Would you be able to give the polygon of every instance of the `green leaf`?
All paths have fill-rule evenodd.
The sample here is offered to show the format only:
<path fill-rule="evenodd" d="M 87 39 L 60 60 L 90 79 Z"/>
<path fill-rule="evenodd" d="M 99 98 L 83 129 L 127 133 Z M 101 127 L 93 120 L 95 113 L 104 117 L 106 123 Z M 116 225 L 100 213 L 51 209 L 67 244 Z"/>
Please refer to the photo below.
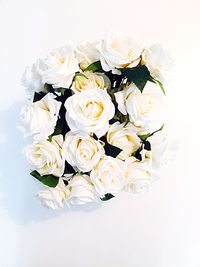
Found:
<path fill-rule="evenodd" d="M 166 96 L 166 93 L 163 85 L 160 81 L 156 79 L 151 76 L 149 80 L 149 81 L 153 82 L 159 86 L 165 96 Z"/>
<path fill-rule="evenodd" d="M 44 175 L 42 176 L 35 170 L 30 173 L 30 174 L 42 183 L 50 187 L 54 187 L 53 188 L 57 186 L 59 179 L 59 178 L 53 175 Z"/>
<path fill-rule="evenodd" d="M 71 165 L 66 161 L 65 160 L 65 165 L 64 174 L 70 174 L 75 173 L 75 171 Z"/>
<path fill-rule="evenodd" d="M 65 92 L 65 90 L 70 90 L 65 88 L 59 87 L 61 88 L 57 88 L 55 89 L 57 93 L 58 92 L 59 92 L 63 95 Z"/>
<path fill-rule="evenodd" d="M 146 141 L 149 137 L 153 135 L 157 132 L 161 131 L 164 127 L 164 123 L 159 129 L 151 133 L 148 133 L 144 135 L 138 135 L 138 136 L 142 141 Z"/>
<path fill-rule="evenodd" d="M 121 121 L 120 120 L 119 116 L 115 115 L 113 116 L 115 117 L 111 118 L 117 121 Z"/>
<path fill-rule="evenodd" d="M 108 193 L 103 196 L 105 197 L 99 198 L 103 201 L 107 201 L 114 197 L 112 194 Z"/>
<path fill-rule="evenodd" d="M 60 118 L 58 118 L 54 131 L 52 135 L 58 135 L 62 133 L 63 131 L 64 123 L 62 119 Z"/>
<path fill-rule="evenodd" d="M 116 158 L 122 150 L 122 149 L 119 148 L 108 143 L 106 137 L 104 136 L 99 139 L 104 142 L 104 147 L 105 153 L 108 157 L 109 156 Z"/>
<path fill-rule="evenodd" d="M 129 116 L 130 115 L 127 115 L 126 118 L 124 126 L 125 128 L 130 121 Z"/>
<path fill-rule="evenodd" d="M 102 70 L 101 62 L 99 61 L 97 61 L 93 63 L 88 66 L 85 70 L 86 71 L 90 71 L 94 72 Z"/>
<path fill-rule="evenodd" d="M 159 129 L 150 134 L 150 136 L 151 136 L 160 131 L 164 128 L 164 123 Z"/>
<path fill-rule="evenodd" d="M 143 143 L 144 145 L 144 149 L 150 151 L 151 151 L 151 143 L 149 141 L 145 140 Z"/>
<path fill-rule="evenodd" d="M 85 74 L 78 72 L 75 74 L 75 77 L 80 76 L 85 78 L 88 79 L 88 78 Z"/>
<path fill-rule="evenodd" d="M 122 75 L 126 77 L 127 79 L 135 84 L 141 92 L 142 92 L 147 82 L 150 78 L 150 73 L 148 69 L 145 65 L 138 65 L 137 67 L 131 68 L 120 68 L 119 70 L 121 71 Z"/>
<path fill-rule="evenodd" d="M 111 124 L 115 123 L 116 122 L 120 122 L 120 117 L 118 115 L 114 115 L 114 117 L 108 122 Z"/>
<path fill-rule="evenodd" d="M 34 95 L 33 102 L 36 102 L 42 99 L 45 95 L 45 93 L 41 92 L 37 93 L 39 92 L 35 92 Z"/>
<path fill-rule="evenodd" d="M 144 141 L 150 136 L 150 133 L 148 133 L 144 135 L 138 135 L 141 140 Z"/>
<path fill-rule="evenodd" d="M 54 136 L 50 135 L 49 135 L 47 139 L 47 141 L 52 142 L 52 137 Z"/>
<path fill-rule="evenodd" d="M 53 92 L 54 90 L 53 86 L 50 84 L 45 83 L 44 86 L 44 90 L 47 92 Z"/>
<path fill-rule="evenodd" d="M 140 152 L 142 151 L 142 145 L 137 151 L 133 152 L 131 156 L 133 156 L 139 160 L 140 162 L 142 160 L 142 156 Z"/>

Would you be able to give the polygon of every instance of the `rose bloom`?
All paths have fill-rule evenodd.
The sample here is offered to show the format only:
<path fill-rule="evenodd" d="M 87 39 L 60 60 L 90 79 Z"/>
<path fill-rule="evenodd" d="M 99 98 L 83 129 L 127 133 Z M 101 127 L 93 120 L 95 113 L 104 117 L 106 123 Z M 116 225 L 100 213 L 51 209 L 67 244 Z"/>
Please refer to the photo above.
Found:
<path fill-rule="evenodd" d="M 107 134 L 107 139 L 108 143 L 121 149 L 123 149 L 122 150 L 117 157 L 118 158 L 122 160 L 124 160 L 129 157 L 133 153 L 138 150 L 141 144 L 140 138 L 137 136 L 136 131 L 136 127 L 130 123 L 128 123 L 125 127 L 125 123 L 120 124 L 120 122 L 115 122 L 115 123 L 111 125 Z"/>
<path fill-rule="evenodd" d="M 100 142 L 94 139 L 94 138 L 83 132 L 68 132 L 65 137 L 65 140 L 63 146 L 63 158 L 72 166 L 83 172 L 87 172 L 93 169 L 93 168 L 98 162 L 104 153 L 104 150 Z"/>
<path fill-rule="evenodd" d="M 150 47 L 145 48 L 142 54 L 142 58 L 143 62 L 148 68 L 152 76 L 153 77 L 161 81 L 164 81 L 163 73 L 164 75 L 173 65 L 173 60 L 170 54 L 169 50 L 164 49 L 160 44 L 155 44 Z"/>
<path fill-rule="evenodd" d="M 96 47 L 98 43 L 98 42 L 94 41 L 96 42 L 89 42 L 78 45 L 76 49 L 75 50 L 75 54 L 78 60 L 79 65 L 82 70 L 84 70 L 91 64 L 99 60 L 100 56 L 100 54 Z"/>
<path fill-rule="evenodd" d="M 117 31 L 108 35 L 106 39 L 101 41 L 101 43 L 97 46 L 101 54 L 100 61 L 101 59 L 101 64 L 104 71 L 108 71 L 112 70 L 113 73 L 120 74 L 120 71 L 116 70 L 119 68 L 133 67 L 137 66 L 140 61 L 140 57 L 142 53 L 142 47 L 130 37 L 123 34 Z"/>
<path fill-rule="evenodd" d="M 125 162 L 126 166 L 124 174 L 125 180 L 125 185 L 124 190 L 130 193 L 138 193 L 146 191 L 148 191 L 150 185 L 157 177 L 152 167 L 152 165 L 151 152 L 147 151 L 142 151 L 142 161 L 137 160 L 135 157 L 131 157 L 127 158 Z"/>
<path fill-rule="evenodd" d="M 70 190 L 69 189 L 64 183 L 62 177 L 61 179 L 60 177 L 59 182 L 55 188 L 47 187 L 42 190 L 39 191 L 37 195 L 40 199 L 43 205 L 47 207 L 55 210 L 56 209 L 63 207 L 66 202 L 67 201 L 70 194 Z"/>
<path fill-rule="evenodd" d="M 28 69 L 25 73 L 22 80 L 24 81 L 23 84 L 29 88 L 28 91 L 42 91 L 40 87 L 43 87 L 45 83 L 50 84 L 55 88 L 63 87 L 68 89 L 72 82 L 73 78 L 75 74 L 79 69 L 77 60 L 73 51 L 69 46 L 64 46 L 53 51 L 49 53 L 46 57 L 39 59 L 34 63 L 33 67 Z"/>
<path fill-rule="evenodd" d="M 40 174 L 40 175 L 44 175 L 51 174 L 59 177 L 62 176 L 64 169 L 64 162 L 61 155 L 62 151 L 63 137 L 62 135 L 56 135 L 58 136 L 53 136 L 51 141 L 44 140 L 42 141 L 34 141 L 33 144 L 27 146 L 24 150 L 27 160 Z"/>
<path fill-rule="evenodd" d="M 105 89 L 110 88 L 110 81 L 108 77 L 104 74 L 95 72 L 95 73 L 87 71 L 87 72 L 80 73 L 83 75 L 77 75 L 74 79 L 74 81 L 71 89 L 76 93 L 77 92 L 81 92 L 82 90 L 95 89 L 93 88 Z"/>
<path fill-rule="evenodd" d="M 22 84 L 25 88 L 26 95 L 28 99 L 32 101 L 34 96 L 34 93 L 37 92 L 45 92 L 46 94 L 46 88 L 45 90 L 44 84 L 42 80 L 42 76 L 38 73 L 37 67 L 37 63 L 35 63 L 30 67 L 31 66 L 26 67 L 26 68 L 22 76 L 21 81 Z"/>
<path fill-rule="evenodd" d="M 95 201 L 96 197 L 96 192 L 94 187 L 88 175 L 82 174 L 75 174 L 71 179 L 68 186 L 70 190 L 69 201 L 72 204 L 77 204 L 79 205 L 84 204 Z"/>
<path fill-rule="evenodd" d="M 98 163 L 91 172 L 90 175 L 91 180 L 93 183 L 97 191 L 100 196 L 104 196 L 106 193 L 110 193 L 114 195 L 115 195 L 121 191 L 124 186 L 125 181 L 124 178 L 124 162 L 118 159 L 108 156 L 104 156 Z"/>
<path fill-rule="evenodd" d="M 115 112 L 115 108 L 108 93 L 104 90 L 98 89 L 94 89 L 92 90 L 86 90 L 79 93 L 75 94 L 67 99 L 65 103 L 65 107 L 67 111 L 66 114 L 66 120 L 69 126 L 72 131 L 78 131 L 78 130 L 89 133 L 95 133 L 99 137 L 103 136 L 107 131 L 109 127 L 109 120 L 113 117 Z"/>
<path fill-rule="evenodd" d="M 35 135 L 36 140 L 37 139 L 45 139 L 54 132 L 58 117 L 60 108 L 62 103 L 56 100 L 55 101 L 53 94 L 48 93 L 50 94 L 45 95 L 41 100 L 30 104 L 22 108 L 20 116 L 23 126 L 19 128 L 21 128 L 25 135 L 26 136 L 31 135 Z"/>
<path fill-rule="evenodd" d="M 152 159 L 152 163 L 155 169 L 157 169 L 161 167 L 166 165 L 174 159 L 176 152 L 178 148 L 178 141 L 170 138 L 168 133 L 164 130 L 163 130 L 154 134 L 148 138 L 148 142 L 149 141 L 151 145 Z"/>
<path fill-rule="evenodd" d="M 136 86 L 133 82 L 131 85 L 123 90 L 114 94 L 117 102 L 119 111 L 126 116 L 128 114 L 131 122 L 138 128 L 138 132 L 146 132 L 156 130 L 160 128 L 163 123 L 163 105 L 164 103 L 163 98 L 163 94 L 159 87 L 155 84 L 151 82 L 147 82 L 147 83 L 142 93 Z"/>

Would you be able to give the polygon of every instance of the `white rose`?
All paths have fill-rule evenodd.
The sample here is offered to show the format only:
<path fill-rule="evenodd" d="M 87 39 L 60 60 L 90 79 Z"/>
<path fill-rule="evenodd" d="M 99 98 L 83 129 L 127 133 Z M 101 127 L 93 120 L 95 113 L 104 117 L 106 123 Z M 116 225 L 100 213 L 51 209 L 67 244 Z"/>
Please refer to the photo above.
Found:
<path fill-rule="evenodd" d="M 43 205 L 52 209 L 54 209 L 54 210 L 64 206 L 64 205 L 68 198 L 70 194 L 70 190 L 69 190 L 68 186 L 65 185 L 61 177 L 59 180 L 59 182 L 55 188 L 53 188 L 49 187 L 39 191 L 37 195 L 40 199 Z"/>
<path fill-rule="evenodd" d="M 83 72 L 81 76 L 77 75 L 75 78 L 71 89 L 76 93 L 77 92 L 81 92 L 82 90 L 95 89 L 93 88 L 105 89 L 110 88 L 110 81 L 108 77 L 104 74 L 103 73 Z"/>
<path fill-rule="evenodd" d="M 43 140 L 45 141 L 34 141 L 32 145 L 28 145 L 24 150 L 27 160 L 40 174 L 40 175 L 44 175 L 51 174 L 59 177 L 63 174 L 64 168 L 64 162 L 61 155 L 62 151 L 63 136 L 61 135 L 56 135 L 58 136 L 53 136 L 51 141 Z"/>
<path fill-rule="evenodd" d="M 98 162 L 104 153 L 104 150 L 100 142 L 95 140 L 94 138 L 83 132 L 68 132 L 65 137 L 65 140 L 63 146 L 63 157 L 71 166 L 76 167 L 77 167 L 79 171 L 86 172 L 90 172 L 93 168 Z"/>
<path fill-rule="evenodd" d="M 66 120 L 71 130 L 74 131 L 80 130 L 84 132 L 91 133 L 95 133 L 99 137 L 103 136 L 107 131 L 109 127 L 109 120 L 113 117 L 115 112 L 115 108 L 108 93 L 104 90 L 98 89 L 93 89 L 91 90 L 86 90 L 79 93 L 75 94 L 67 99 L 65 103 L 65 107 L 67 111 L 66 114 Z"/>
<path fill-rule="evenodd" d="M 78 62 L 72 49 L 68 46 L 64 46 L 53 51 L 49 53 L 46 57 L 39 59 L 34 63 L 32 67 L 28 67 L 25 71 L 24 75 L 22 77 L 22 83 L 26 88 L 27 93 L 28 97 L 32 99 L 34 92 L 39 92 L 41 91 L 46 92 L 44 86 L 45 83 L 52 84 L 54 88 L 60 88 L 58 87 L 68 88 L 71 84 L 75 74 L 79 69 Z"/>
<path fill-rule="evenodd" d="M 37 68 L 37 62 L 30 67 L 28 66 L 25 70 L 24 74 L 22 76 L 21 82 L 22 84 L 25 88 L 26 94 L 28 99 L 32 100 L 35 92 L 46 92 L 45 88 L 44 87 L 44 83 L 43 83 L 41 75 L 38 73 Z"/>
<path fill-rule="evenodd" d="M 162 167 L 160 166 L 162 166 L 166 165 L 174 159 L 176 152 L 178 148 L 177 140 L 175 140 L 171 139 L 165 131 L 166 130 L 162 130 L 149 137 L 147 140 L 149 141 L 151 145 L 152 159 L 152 163 L 155 169 Z"/>
<path fill-rule="evenodd" d="M 126 182 L 125 185 L 124 190 L 129 192 L 132 193 L 139 193 L 144 191 L 148 191 L 150 185 L 156 178 L 156 176 L 152 168 L 152 163 L 151 158 L 146 157 L 145 159 L 142 155 L 143 158 L 142 161 L 138 161 L 135 157 L 131 157 L 127 158 L 125 162 L 126 166 L 125 172 L 124 174 Z"/>
<path fill-rule="evenodd" d="M 25 136 L 31 135 L 35 135 L 36 140 L 37 139 L 45 139 L 54 132 L 54 128 L 55 128 L 59 113 L 60 108 L 62 103 L 56 100 L 55 100 L 53 95 L 51 94 L 47 94 L 39 101 L 30 104 L 22 108 L 20 116 L 23 127 L 20 128 L 24 131 Z"/>
<path fill-rule="evenodd" d="M 54 88 L 58 88 L 60 87 L 67 88 L 71 85 L 73 78 L 75 74 L 79 69 L 77 60 L 72 50 L 69 46 L 65 46 L 57 49 L 51 52 L 45 57 L 37 60 L 36 64 L 35 62 L 35 66 L 37 73 L 41 76 L 42 82 L 43 84 L 47 83 L 48 84 L 52 84 Z"/>
<path fill-rule="evenodd" d="M 164 74 L 173 66 L 173 60 L 170 54 L 169 50 L 165 50 L 160 44 L 155 44 L 148 48 L 145 48 L 142 54 L 142 57 L 143 61 L 148 68 L 153 78 L 157 79 L 161 81 L 163 81 L 164 80 L 163 75 Z"/>
<path fill-rule="evenodd" d="M 137 151 L 141 144 L 140 138 L 137 136 L 136 131 L 136 127 L 135 127 L 130 123 L 129 123 L 125 126 L 124 127 L 125 123 L 120 124 L 119 122 L 115 122 L 115 123 L 111 125 L 107 134 L 107 139 L 108 143 L 121 149 L 122 149 L 121 153 L 116 157 L 122 160 L 124 160 L 130 156 L 133 152 Z"/>
<path fill-rule="evenodd" d="M 70 190 L 69 201 L 72 204 L 86 204 L 86 203 L 95 201 L 96 197 L 96 192 L 94 187 L 90 180 L 88 175 L 85 175 L 77 174 L 73 176 L 68 185 Z"/>
<path fill-rule="evenodd" d="M 115 97 L 118 104 L 118 108 L 121 113 L 125 115 L 128 114 L 131 122 L 137 127 L 142 131 L 148 131 L 152 132 L 152 131 L 160 128 L 163 123 L 163 107 L 164 103 L 163 98 L 163 94 L 159 87 L 155 84 L 151 82 L 147 82 L 147 83 L 142 93 L 136 86 L 133 82 L 131 85 L 123 90 L 119 92 L 115 93 Z"/>
<path fill-rule="evenodd" d="M 99 42 L 87 42 L 89 43 L 84 43 L 79 45 L 75 50 L 75 54 L 78 60 L 79 65 L 82 70 L 86 69 L 89 65 L 99 60 L 100 54 L 96 47 L 98 43 Z"/>
<path fill-rule="evenodd" d="M 142 53 L 142 49 L 140 45 L 134 41 L 131 37 L 125 35 L 117 31 L 112 33 L 104 40 L 98 45 L 98 48 L 101 54 L 100 58 L 102 67 L 105 71 L 110 71 L 111 69 L 113 73 L 119 74 L 120 72 L 115 69 L 119 68 L 134 67 L 140 62 L 140 57 Z"/>
<path fill-rule="evenodd" d="M 93 183 L 99 195 L 102 196 L 108 193 L 115 195 L 121 191 L 124 186 L 124 181 L 125 183 L 124 176 L 124 162 L 118 159 L 108 156 L 104 156 L 98 163 L 91 172 L 90 175 L 91 180 Z"/>

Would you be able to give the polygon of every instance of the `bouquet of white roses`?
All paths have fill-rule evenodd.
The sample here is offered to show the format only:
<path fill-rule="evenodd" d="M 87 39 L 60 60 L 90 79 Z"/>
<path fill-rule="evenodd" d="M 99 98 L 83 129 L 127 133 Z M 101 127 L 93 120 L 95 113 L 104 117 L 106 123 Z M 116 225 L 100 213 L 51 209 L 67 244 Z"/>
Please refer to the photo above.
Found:
<path fill-rule="evenodd" d="M 101 41 L 82 44 L 73 49 L 67 45 L 49 53 L 46 57 L 39 59 L 30 67 L 25 70 L 22 81 L 27 93 L 30 103 L 21 110 L 21 118 L 25 136 L 33 136 L 33 142 L 24 149 L 25 156 L 32 167 L 31 175 L 44 184 L 45 188 L 38 193 L 44 204 L 54 209 L 62 206 L 66 203 L 73 204 L 83 204 L 94 201 L 99 198 L 104 201 L 114 197 L 122 191 L 137 193 L 148 189 L 149 185 L 157 178 L 156 171 L 163 163 L 165 154 L 171 149 L 163 132 L 164 121 L 163 117 L 165 92 L 163 86 L 164 77 L 171 64 L 171 59 L 160 45 L 153 45 L 149 47 L 143 47 L 131 38 L 118 32 L 114 32 Z"/>

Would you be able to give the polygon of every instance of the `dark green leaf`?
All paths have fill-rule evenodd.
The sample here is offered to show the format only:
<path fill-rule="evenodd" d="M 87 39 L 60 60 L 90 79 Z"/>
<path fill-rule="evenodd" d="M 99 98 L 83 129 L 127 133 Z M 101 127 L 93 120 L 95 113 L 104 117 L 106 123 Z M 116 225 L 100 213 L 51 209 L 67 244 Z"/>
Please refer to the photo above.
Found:
<path fill-rule="evenodd" d="M 143 142 L 144 146 L 144 149 L 150 151 L 151 149 L 151 145 L 149 141 L 145 141 Z"/>
<path fill-rule="evenodd" d="M 108 143 L 105 136 L 99 139 L 104 142 L 105 145 L 104 146 L 105 153 L 107 156 L 111 156 L 115 158 L 116 157 L 117 157 L 122 150 L 122 149 L 119 148 Z"/>
<path fill-rule="evenodd" d="M 47 92 L 49 92 L 53 93 L 54 91 L 54 89 L 52 85 L 50 84 L 45 83 L 44 86 L 44 90 Z"/>
<path fill-rule="evenodd" d="M 59 114 L 59 118 L 58 118 L 54 131 L 55 132 L 51 135 L 57 135 L 61 134 L 65 135 L 66 133 L 70 131 L 70 129 L 66 121 L 65 116 L 66 110 L 64 106 L 64 104 L 62 104 L 60 110 Z M 67 89 L 67 91 L 72 91 L 68 89 Z"/>
<path fill-rule="evenodd" d="M 150 73 L 148 69 L 145 65 L 138 65 L 137 67 L 131 68 L 120 68 L 119 70 L 121 71 L 122 75 L 126 77 L 127 79 L 135 84 L 141 92 L 142 92 L 147 82 L 150 78 Z"/>
<path fill-rule="evenodd" d="M 75 173 L 75 171 L 71 165 L 66 161 L 65 160 L 65 165 L 64 174 L 68 174 Z"/>
<path fill-rule="evenodd" d="M 64 126 L 61 118 L 60 117 L 57 121 L 57 123 L 55 127 L 53 135 L 58 135 L 62 133 L 63 129 Z"/>
<path fill-rule="evenodd" d="M 88 66 L 85 70 L 86 71 L 93 71 L 91 72 L 101 71 L 102 69 L 101 62 L 99 61 L 97 61 L 93 63 Z"/>
<path fill-rule="evenodd" d="M 112 124 L 116 122 L 120 122 L 120 117 L 116 115 L 109 121 L 109 124 Z"/>
<path fill-rule="evenodd" d="M 63 179 L 64 184 L 67 186 L 69 183 L 68 181 Z"/>
<path fill-rule="evenodd" d="M 32 171 L 30 174 L 42 183 L 50 187 L 56 187 L 58 183 L 59 179 L 59 178 L 53 175 L 45 175 L 41 176 L 37 171 Z"/>
<path fill-rule="evenodd" d="M 96 140 L 98 140 L 98 137 L 94 134 L 93 133 L 93 138 Z"/>
<path fill-rule="evenodd" d="M 141 161 L 142 160 L 142 156 L 140 152 L 141 152 L 142 148 L 143 147 L 139 148 L 136 152 L 132 153 L 132 157 L 133 156 L 137 159 Z"/>
<path fill-rule="evenodd" d="M 115 115 L 114 115 L 113 119 L 117 121 L 121 121 L 120 120 L 119 116 Z"/>
<path fill-rule="evenodd" d="M 104 195 L 105 196 L 100 199 L 103 201 L 107 201 L 115 196 L 111 195 L 113 194 L 108 193 Z"/>
<path fill-rule="evenodd" d="M 129 116 L 130 115 L 127 115 L 126 118 L 124 126 L 125 128 L 130 121 Z"/>
<path fill-rule="evenodd" d="M 59 92 L 63 95 L 65 92 L 65 90 L 70 90 L 65 88 L 59 87 L 61 88 L 57 88 L 55 89 L 57 93 L 58 92 Z"/>
<path fill-rule="evenodd" d="M 144 135 L 139 135 L 139 138 L 143 141 L 145 141 L 150 135 L 150 133 L 148 133 Z"/>
<path fill-rule="evenodd" d="M 40 93 L 36 92 L 34 94 L 33 102 L 36 102 L 42 99 L 45 95 L 45 93 L 43 92 L 38 92 Z"/>
<path fill-rule="evenodd" d="M 54 136 L 50 135 L 49 135 L 47 140 L 50 142 L 52 142 L 52 137 Z"/>

